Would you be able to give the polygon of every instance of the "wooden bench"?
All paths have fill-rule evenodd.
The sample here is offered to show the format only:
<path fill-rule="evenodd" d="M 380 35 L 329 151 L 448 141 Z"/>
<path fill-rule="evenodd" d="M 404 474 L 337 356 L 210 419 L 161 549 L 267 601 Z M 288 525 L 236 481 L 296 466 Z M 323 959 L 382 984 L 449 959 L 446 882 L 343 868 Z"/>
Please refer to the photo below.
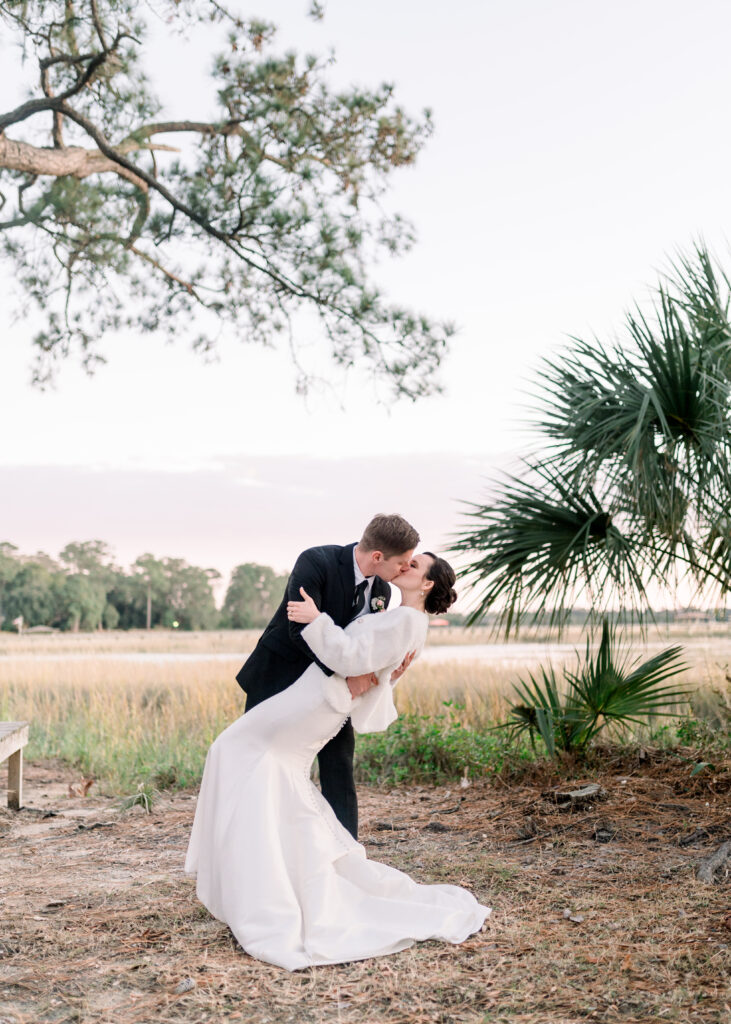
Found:
<path fill-rule="evenodd" d="M 7 799 L 8 807 L 14 810 L 19 810 L 23 806 L 22 795 L 22 761 L 23 747 L 28 743 L 29 724 L 24 722 L 0 722 L 0 764 L 8 758 L 8 784 Z"/>

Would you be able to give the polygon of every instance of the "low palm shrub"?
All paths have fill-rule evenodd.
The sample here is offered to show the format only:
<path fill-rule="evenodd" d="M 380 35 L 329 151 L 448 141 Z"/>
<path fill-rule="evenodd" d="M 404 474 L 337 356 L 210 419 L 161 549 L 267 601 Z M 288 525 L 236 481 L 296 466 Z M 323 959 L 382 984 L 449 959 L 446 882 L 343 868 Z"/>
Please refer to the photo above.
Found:
<path fill-rule="evenodd" d="M 518 699 L 511 702 L 508 720 L 496 727 L 515 739 L 527 733 L 533 746 L 537 736 L 542 740 L 549 755 L 553 757 L 559 752 L 581 755 L 601 730 L 608 726 L 623 728 L 633 724 L 642 724 L 649 718 L 666 715 L 678 715 L 678 705 L 688 702 L 689 691 L 666 682 L 685 670 L 681 646 L 673 646 L 640 663 L 623 650 L 614 630 L 605 618 L 602 624 L 601 642 L 594 653 L 588 639 L 585 656 L 574 671 L 564 666 L 561 682 L 553 666 L 542 669 L 539 675 L 532 674 L 513 685 Z"/>

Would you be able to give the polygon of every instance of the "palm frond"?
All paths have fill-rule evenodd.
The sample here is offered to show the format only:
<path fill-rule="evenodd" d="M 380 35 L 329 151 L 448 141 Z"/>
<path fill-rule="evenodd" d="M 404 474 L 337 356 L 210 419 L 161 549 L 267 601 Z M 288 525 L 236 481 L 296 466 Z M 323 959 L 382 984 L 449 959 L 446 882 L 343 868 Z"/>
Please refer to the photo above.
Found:
<path fill-rule="evenodd" d="M 611 346 L 575 338 L 568 349 L 543 363 L 538 376 L 542 394 L 536 421 L 548 443 L 545 458 L 526 463 L 524 475 L 508 477 L 497 490 L 495 500 L 470 506 L 468 526 L 458 535 L 453 551 L 470 559 L 463 573 L 474 585 L 478 598 L 469 622 L 495 608 L 507 633 L 527 615 L 560 627 L 566 619 L 567 604 L 584 594 L 597 615 L 612 603 L 648 609 L 646 588 L 650 584 L 673 591 L 680 579 L 690 578 L 699 590 L 715 586 L 723 593 L 731 590 L 731 539 L 728 510 L 731 502 L 731 283 L 701 244 L 690 257 L 677 259 L 672 273 L 657 289 L 652 307 L 646 314 L 638 307 L 626 315 L 625 340 Z"/>
<path fill-rule="evenodd" d="M 677 713 L 666 709 L 687 701 L 687 689 L 660 684 L 685 670 L 681 646 L 673 646 L 640 663 L 630 663 L 628 655 L 624 654 L 613 628 L 604 619 L 600 644 L 595 656 L 591 654 L 588 641 L 585 660 L 575 672 L 567 671 L 566 675 L 572 699 L 586 709 L 595 724 L 612 721 L 624 723 L 631 722 L 640 723 L 645 717 Z"/>
<path fill-rule="evenodd" d="M 572 472 L 566 477 L 556 465 L 526 465 L 526 478 L 509 477 L 495 503 L 483 506 L 474 505 L 468 514 L 478 523 L 458 536 L 452 550 L 459 553 L 482 553 L 463 569 L 461 575 L 472 581 L 479 598 L 468 620 L 472 623 L 494 608 L 507 632 L 519 625 L 521 615 L 530 608 L 535 619 L 548 615 L 551 624 L 560 624 L 566 603 L 587 591 L 598 609 L 604 605 L 604 595 L 619 594 L 624 602 L 640 606 L 647 604 L 643 579 L 645 552 L 632 535 L 621 532 L 590 486 L 582 485 Z"/>

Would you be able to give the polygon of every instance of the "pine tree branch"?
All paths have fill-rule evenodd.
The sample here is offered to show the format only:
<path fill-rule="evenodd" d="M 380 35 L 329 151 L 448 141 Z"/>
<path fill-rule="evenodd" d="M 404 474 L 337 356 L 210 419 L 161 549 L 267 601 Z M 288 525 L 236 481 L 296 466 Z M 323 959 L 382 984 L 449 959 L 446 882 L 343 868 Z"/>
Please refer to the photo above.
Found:
<path fill-rule="evenodd" d="M 227 233 L 219 229 L 177 197 L 155 177 L 133 163 L 111 145 L 102 132 L 87 118 L 64 103 L 60 108 L 64 115 L 77 124 L 90 136 L 103 154 L 129 173 L 139 178 L 166 200 L 172 208 L 183 214 L 210 236 L 218 240 L 238 258 L 254 269 L 270 278 L 275 285 L 295 297 L 312 301 L 318 306 L 327 306 L 350 320 L 356 320 L 355 316 L 349 311 L 326 302 L 316 293 L 303 288 L 272 267 L 269 260 L 264 256 L 263 262 L 256 258 Z"/>
<path fill-rule="evenodd" d="M 198 301 L 203 306 L 208 308 L 208 304 L 200 296 L 192 282 L 185 280 L 168 269 L 160 262 L 133 244 L 129 244 L 125 247 L 141 259 L 160 271 L 166 279 L 181 286 L 184 290 Z"/>
<path fill-rule="evenodd" d="M 179 133 L 191 132 L 209 136 L 219 135 L 225 137 L 235 136 L 245 138 L 257 152 L 262 159 L 276 164 L 288 170 L 292 170 L 293 162 L 275 156 L 258 145 L 251 134 L 244 129 L 241 122 L 236 120 L 229 120 L 219 124 L 206 122 L 182 121 L 161 122 L 144 125 L 130 133 L 128 139 L 146 138 L 156 134 Z M 332 167 L 332 161 L 325 157 L 318 156 L 308 152 L 301 155 L 300 159 L 306 159 L 319 163 L 328 168 Z"/>
<path fill-rule="evenodd" d="M 56 97 L 47 96 L 42 99 L 29 100 L 5 114 L 0 114 L 0 136 L 8 126 L 25 120 L 37 113 L 48 111 L 60 111 L 66 100 L 78 94 L 92 79 L 97 71 L 113 54 L 123 38 L 132 38 L 126 33 L 119 32 L 110 48 L 103 51 L 90 59 L 86 69 L 73 85 L 63 93 Z"/>
<path fill-rule="evenodd" d="M 0 134 L 0 168 L 19 171 L 35 175 L 45 175 L 55 177 L 72 176 L 80 180 L 93 174 L 113 172 L 130 181 L 143 191 L 147 191 L 148 186 L 141 176 L 129 167 L 120 165 L 119 161 L 109 158 L 100 152 L 77 146 L 47 147 L 36 147 Z M 155 147 L 168 149 L 170 147 Z"/>
<path fill-rule="evenodd" d="M 39 68 L 43 71 L 56 64 L 62 63 L 71 65 L 88 62 L 95 57 L 95 52 L 77 55 L 62 53 L 58 53 L 51 56 L 39 59 Z"/>
<path fill-rule="evenodd" d="M 104 50 L 108 49 L 100 17 L 96 0 L 90 0 L 90 5 L 93 23 L 98 37 Z"/>

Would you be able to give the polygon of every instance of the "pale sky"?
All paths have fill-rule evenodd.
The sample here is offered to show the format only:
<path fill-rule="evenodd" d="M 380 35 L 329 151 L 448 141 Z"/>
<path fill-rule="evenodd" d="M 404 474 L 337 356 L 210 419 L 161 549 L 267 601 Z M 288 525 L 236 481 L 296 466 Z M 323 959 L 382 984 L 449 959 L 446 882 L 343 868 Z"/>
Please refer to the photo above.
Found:
<path fill-rule="evenodd" d="M 252 0 L 239 8 L 280 24 L 282 46 L 337 52 L 334 81 L 372 85 L 387 79 L 408 111 L 432 107 L 436 131 L 415 166 L 396 175 L 389 204 L 415 222 L 420 240 L 408 257 L 376 270 L 394 300 L 461 326 L 443 371 L 445 397 L 391 407 L 374 405 L 371 390 L 355 372 L 339 395 L 318 392 L 305 402 L 294 394 L 294 375 L 286 354 L 254 349 L 227 337 L 214 364 L 149 337 L 114 336 L 103 340 L 109 364 L 90 380 L 72 364 L 63 369 L 55 392 L 39 393 L 28 386 L 32 323 L 3 321 L 0 381 L 0 539 L 54 554 L 68 541 L 100 537 L 110 543 L 123 564 L 147 550 L 228 571 L 241 561 L 258 560 L 284 570 L 309 543 L 350 541 L 374 511 L 401 511 L 412 519 L 429 547 L 443 547 L 462 521 L 458 499 L 479 500 L 489 477 L 528 441 L 523 422 L 532 373 L 541 356 L 559 348 L 570 334 L 610 338 L 632 300 L 643 300 L 672 255 L 702 236 L 729 265 L 731 137 L 729 133 L 731 6 L 725 2 L 542 0 L 426 2 L 329 0 L 323 23 L 306 19 L 307 0 Z M 161 27 L 154 46 L 166 116 L 207 117 L 213 110 L 204 84 L 211 33 L 199 31 L 191 44 L 169 40 Z M 23 97 L 4 49 L 0 79 L 3 108 Z M 12 281 L 0 277 L 3 301 Z"/>

